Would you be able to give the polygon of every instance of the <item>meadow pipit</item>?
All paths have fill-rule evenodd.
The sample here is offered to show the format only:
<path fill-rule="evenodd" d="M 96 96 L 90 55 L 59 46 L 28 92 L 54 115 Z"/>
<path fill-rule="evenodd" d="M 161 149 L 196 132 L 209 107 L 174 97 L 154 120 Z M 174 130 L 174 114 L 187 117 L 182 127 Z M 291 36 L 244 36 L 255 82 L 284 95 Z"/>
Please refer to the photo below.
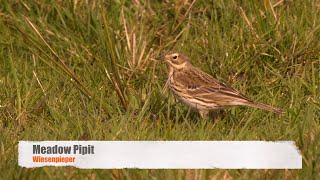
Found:
<path fill-rule="evenodd" d="M 177 99 L 183 103 L 194 109 L 198 111 L 202 118 L 207 118 L 210 110 L 219 109 L 223 108 L 227 106 L 237 106 L 237 105 L 253 107 L 262 109 L 270 111 L 277 113 L 281 113 L 285 112 L 280 108 L 276 108 L 266 104 L 255 102 L 249 98 L 239 92 L 233 88 L 219 81 L 208 74 L 195 67 L 190 63 L 190 59 L 185 55 L 181 53 L 175 52 L 169 52 L 155 59 L 162 60 L 166 62 L 169 68 L 168 83 L 171 90 Z"/>

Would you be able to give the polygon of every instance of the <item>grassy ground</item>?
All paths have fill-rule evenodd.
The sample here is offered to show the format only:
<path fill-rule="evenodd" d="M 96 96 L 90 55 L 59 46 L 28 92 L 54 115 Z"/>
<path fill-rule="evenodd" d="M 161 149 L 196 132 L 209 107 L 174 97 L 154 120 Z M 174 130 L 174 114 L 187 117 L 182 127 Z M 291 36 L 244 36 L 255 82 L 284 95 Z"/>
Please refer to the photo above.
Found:
<path fill-rule="evenodd" d="M 51 1 L 41 2 L 28 0 L 20 1 L 8 1 L 2 0 L 0 10 L 0 173 L 3 178 L 59 178 L 63 176 L 70 178 L 159 179 L 206 179 L 210 178 L 261 179 L 306 179 L 319 178 L 320 144 L 320 41 L 320 10 L 319 1 L 306 0 L 288 1 L 215 1 L 185 1 L 161 2 L 136 0 L 131 2 L 118 0 L 112 1 Z M 81 170 L 71 167 L 48 167 L 31 169 L 21 168 L 17 165 L 17 144 L 19 140 L 266 140 L 270 141 L 283 140 L 294 140 L 303 154 L 303 170 L 96 170 Z M 167 76 L 165 64 L 151 60 L 163 51 L 178 50 L 192 57 L 193 64 L 258 101 L 284 108 L 287 113 L 279 115 L 257 109 L 241 107 L 228 108 L 214 120 L 204 121 L 182 104 L 176 103 L 171 93 L 163 89 Z"/>

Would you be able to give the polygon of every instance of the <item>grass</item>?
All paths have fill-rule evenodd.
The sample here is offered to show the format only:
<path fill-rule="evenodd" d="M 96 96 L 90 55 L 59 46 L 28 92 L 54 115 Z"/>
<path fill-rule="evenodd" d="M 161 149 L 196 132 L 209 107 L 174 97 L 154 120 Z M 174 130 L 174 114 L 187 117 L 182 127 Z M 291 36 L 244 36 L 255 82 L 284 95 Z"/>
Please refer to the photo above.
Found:
<path fill-rule="evenodd" d="M 64 177 L 70 179 L 78 178 L 139 179 L 206 179 L 210 178 L 233 179 L 314 179 L 319 178 L 320 143 L 320 42 L 320 9 L 318 1 L 272 1 L 266 0 L 262 2 L 248 1 L 175 1 L 171 2 L 139 1 L 89 1 L 55 1 L 37 2 L 29 0 L 21 1 L 2 1 L 0 11 L 0 157 L 0 173 L 3 178 L 28 179 L 47 177 L 53 179 Z M 303 170 L 139 170 L 135 169 L 113 170 L 82 170 L 71 167 L 48 167 L 29 169 L 19 167 L 17 163 L 17 145 L 19 140 L 194 140 L 294 140 L 303 154 Z M 228 108 L 214 120 L 204 121 L 196 114 L 183 105 L 175 102 L 174 98 L 168 90 L 163 90 L 167 76 L 165 64 L 151 60 L 162 52 L 168 50 L 178 50 L 192 57 L 192 63 L 249 96 L 254 100 L 285 108 L 286 114 L 280 115 L 252 108 L 238 107 Z"/>

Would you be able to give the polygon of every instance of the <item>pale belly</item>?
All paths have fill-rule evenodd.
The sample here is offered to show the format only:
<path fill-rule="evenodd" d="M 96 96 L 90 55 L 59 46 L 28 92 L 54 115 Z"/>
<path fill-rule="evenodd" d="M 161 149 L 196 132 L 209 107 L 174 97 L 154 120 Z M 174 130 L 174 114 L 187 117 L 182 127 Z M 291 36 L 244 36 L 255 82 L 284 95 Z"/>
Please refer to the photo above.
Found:
<path fill-rule="evenodd" d="M 222 107 L 218 107 L 217 104 L 212 104 L 214 103 L 208 104 L 206 104 L 200 101 L 189 97 L 185 97 L 181 96 L 178 94 L 177 94 L 172 90 L 171 90 L 173 93 L 176 99 L 181 102 L 185 104 L 193 109 L 200 110 L 204 110 L 208 111 L 209 110 L 219 109 Z"/>

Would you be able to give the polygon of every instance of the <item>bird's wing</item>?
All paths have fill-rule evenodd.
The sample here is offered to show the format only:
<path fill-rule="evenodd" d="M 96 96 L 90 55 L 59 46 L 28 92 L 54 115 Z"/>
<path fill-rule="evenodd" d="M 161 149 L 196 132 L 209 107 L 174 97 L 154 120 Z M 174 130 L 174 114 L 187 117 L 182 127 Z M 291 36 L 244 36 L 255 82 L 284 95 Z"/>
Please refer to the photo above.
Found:
<path fill-rule="evenodd" d="M 192 95 L 195 99 L 206 102 L 210 103 L 214 103 L 218 104 L 222 106 L 231 105 L 237 105 L 237 103 L 241 103 L 245 101 L 253 101 L 233 88 L 219 81 L 208 74 L 197 69 L 197 73 L 190 71 L 185 74 L 188 78 L 178 76 L 176 79 L 185 90 L 185 93 Z"/>

